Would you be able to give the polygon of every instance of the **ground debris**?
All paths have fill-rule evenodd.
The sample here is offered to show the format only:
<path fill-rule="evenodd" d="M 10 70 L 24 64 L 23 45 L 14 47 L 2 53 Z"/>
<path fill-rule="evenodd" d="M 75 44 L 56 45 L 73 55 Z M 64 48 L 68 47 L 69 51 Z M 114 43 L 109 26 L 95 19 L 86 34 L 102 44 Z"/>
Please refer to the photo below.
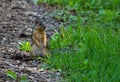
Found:
<path fill-rule="evenodd" d="M 46 27 L 47 36 L 48 40 L 49 40 L 55 29 L 58 30 L 59 30 L 59 25 L 60 25 L 57 21 L 53 19 L 49 16 L 44 13 L 48 11 L 40 7 L 33 4 L 32 0 L 0 0 L 0 82 L 16 82 L 16 81 L 7 76 L 5 72 L 7 70 L 11 70 L 16 73 L 18 77 L 19 77 L 25 74 L 27 77 L 29 82 L 55 82 L 59 80 L 55 77 L 50 77 L 55 74 L 43 69 L 44 72 L 39 71 L 39 67 L 41 64 L 41 62 L 34 60 L 30 60 L 29 56 L 30 57 L 28 52 L 19 51 L 18 47 L 19 39 L 20 41 L 19 37 L 23 32 L 24 29 L 25 31 L 24 33 L 27 35 L 26 40 L 31 42 L 31 36 L 36 24 L 35 25 L 35 21 L 37 16 L 39 20 L 43 22 L 43 23 Z M 60 76 L 59 74 L 58 76 Z"/>

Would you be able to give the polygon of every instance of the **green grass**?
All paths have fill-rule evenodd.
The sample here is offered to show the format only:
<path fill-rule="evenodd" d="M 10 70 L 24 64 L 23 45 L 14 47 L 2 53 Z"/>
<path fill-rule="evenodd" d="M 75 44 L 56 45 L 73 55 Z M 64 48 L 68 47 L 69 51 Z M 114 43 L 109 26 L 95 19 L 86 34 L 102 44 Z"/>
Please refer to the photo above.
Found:
<path fill-rule="evenodd" d="M 82 17 L 82 23 L 84 24 L 94 22 L 100 23 L 100 24 L 105 26 L 106 24 L 107 26 L 110 25 L 112 27 L 120 27 L 119 23 L 120 21 L 120 4 L 119 6 L 120 0 L 108 0 L 110 1 L 104 0 L 98 0 L 100 1 L 94 0 L 39 0 L 36 2 L 40 3 L 44 2 L 49 4 L 53 6 L 57 4 L 59 7 L 59 9 L 57 10 L 61 11 L 61 9 L 65 11 L 69 11 L 68 12 L 71 11 L 75 12 L 78 14 L 76 15 Z M 71 17 L 72 15 L 67 14 L 67 16 L 65 15 L 66 12 L 63 13 L 65 14 L 62 15 L 60 15 L 60 17 L 66 19 L 66 18 L 71 20 Z M 77 17 L 74 17 L 75 20 Z"/>
<path fill-rule="evenodd" d="M 60 33 L 56 33 L 51 37 L 50 44 L 50 50 L 52 55 L 48 59 L 48 65 L 53 66 L 53 68 L 57 69 L 61 69 L 62 77 L 64 78 L 65 82 L 119 82 L 120 80 L 120 29 L 120 24 L 119 26 L 120 18 L 120 4 L 119 6 L 120 0 L 108 0 L 110 1 L 104 0 L 98 0 L 100 1 L 94 0 L 40 0 L 37 2 L 42 3 L 40 2 L 45 2 L 53 6 L 53 5 L 57 4 L 60 8 L 60 10 L 57 11 L 61 11 L 61 9 L 65 12 L 69 12 L 72 10 L 78 14 L 76 15 L 72 15 L 68 13 L 69 15 L 64 14 L 63 12 L 64 15 L 60 15 L 60 17 L 64 17 L 68 19 L 63 22 L 75 19 L 75 24 L 73 21 L 69 24 L 65 28 L 62 26 Z M 72 19 L 70 17 L 72 16 Z"/>
<path fill-rule="evenodd" d="M 77 25 L 80 28 L 73 29 L 75 28 L 70 27 L 62 33 L 65 35 L 62 37 L 58 35 L 56 35 L 59 38 L 54 39 L 54 40 L 52 39 L 50 43 L 51 50 L 59 49 L 61 50 L 61 48 L 69 48 L 72 50 L 74 49 L 74 51 L 66 50 L 67 51 L 61 52 L 55 51 L 49 59 L 50 63 L 49 64 L 53 66 L 57 69 L 62 69 L 65 79 L 69 79 L 69 81 L 67 82 L 87 82 L 94 82 L 92 81 L 99 82 L 118 82 L 120 79 L 120 63 L 119 65 L 120 61 L 120 31 L 118 32 L 116 32 L 112 29 L 111 28 L 109 29 L 101 27 L 98 28 L 97 26 L 94 27 L 82 28 Z M 55 38 L 55 34 L 54 36 Z"/>

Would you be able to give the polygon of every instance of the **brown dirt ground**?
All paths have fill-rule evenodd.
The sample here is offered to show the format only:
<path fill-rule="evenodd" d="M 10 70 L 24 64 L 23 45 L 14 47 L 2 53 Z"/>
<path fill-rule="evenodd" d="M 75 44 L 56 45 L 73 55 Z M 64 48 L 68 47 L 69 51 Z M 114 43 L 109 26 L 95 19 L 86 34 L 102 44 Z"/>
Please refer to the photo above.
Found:
<path fill-rule="evenodd" d="M 18 49 L 19 35 L 25 30 L 24 32 L 27 36 L 26 40 L 30 41 L 31 43 L 31 35 L 33 30 L 34 30 L 36 17 L 38 17 L 37 19 L 43 23 L 46 27 L 47 36 L 48 40 L 48 42 L 51 36 L 55 31 L 55 30 L 59 30 L 59 28 L 60 22 L 50 17 L 50 13 L 56 8 L 53 8 L 47 5 L 43 4 L 38 6 L 33 4 L 34 3 L 30 0 L 0 0 L 0 82 L 19 82 L 16 80 L 14 80 L 7 76 L 5 72 L 7 70 L 11 70 L 17 74 L 18 76 L 19 77 L 25 74 L 27 77 L 29 82 L 55 82 L 60 80 L 60 73 L 56 71 L 55 72 L 51 72 L 48 70 L 43 70 L 39 69 L 43 64 L 44 66 L 44 62 L 41 62 L 37 60 L 30 60 L 29 57 L 24 57 L 24 56 L 20 58 L 20 56 L 18 59 L 14 58 L 13 57 Z"/>

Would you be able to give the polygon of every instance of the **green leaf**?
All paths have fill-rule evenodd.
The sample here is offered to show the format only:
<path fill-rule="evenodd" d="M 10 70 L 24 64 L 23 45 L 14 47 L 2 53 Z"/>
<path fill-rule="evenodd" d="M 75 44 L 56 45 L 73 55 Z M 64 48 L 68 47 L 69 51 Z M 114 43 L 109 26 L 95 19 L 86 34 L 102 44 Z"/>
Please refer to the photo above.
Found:
<path fill-rule="evenodd" d="M 17 75 L 12 71 L 11 70 L 7 70 L 6 73 L 8 76 L 15 80 L 17 79 Z"/>
<path fill-rule="evenodd" d="M 20 82 L 28 82 L 26 75 L 24 75 L 20 77 Z"/>
<path fill-rule="evenodd" d="M 30 51 L 31 49 L 31 47 L 30 42 L 26 41 L 27 42 L 22 42 L 19 46 L 18 48 L 23 51 Z"/>

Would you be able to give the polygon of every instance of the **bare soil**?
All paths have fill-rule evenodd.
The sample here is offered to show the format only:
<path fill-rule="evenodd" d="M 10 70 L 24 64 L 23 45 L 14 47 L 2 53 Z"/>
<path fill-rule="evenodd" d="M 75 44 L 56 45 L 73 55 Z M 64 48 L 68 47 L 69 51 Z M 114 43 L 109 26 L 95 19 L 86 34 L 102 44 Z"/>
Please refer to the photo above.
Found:
<path fill-rule="evenodd" d="M 24 57 L 24 56 L 16 58 L 14 58 L 14 55 L 16 55 L 16 51 L 19 51 L 18 46 L 18 44 L 20 40 L 19 36 L 24 32 L 27 35 L 26 40 L 30 41 L 32 44 L 31 38 L 32 32 L 34 29 L 36 24 L 35 21 L 36 19 L 42 22 L 46 27 L 46 29 L 48 41 L 49 42 L 50 37 L 53 35 L 56 30 L 59 31 L 60 22 L 54 19 L 50 16 L 51 12 L 56 8 L 53 8 L 47 5 L 43 4 L 38 6 L 39 5 L 34 5 L 32 1 L 30 0 L 0 0 L 0 82 L 19 82 L 16 80 L 14 80 L 6 75 L 5 71 L 7 70 L 11 70 L 17 74 L 18 76 L 19 77 L 23 75 L 26 75 L 28 79 L 29 82 L 59 82 L 61 78 L 57 78 L 61 76 L 59 72 L 57 71 L 51 72 L 48 70 L 41 70 L 40 68 L 43 64 L 44 66 L 44 62 L 36 60 L 32 60 L 28 57 Z M 22 53 L 18 54 L 21 55 L 21 54 Z"/>

